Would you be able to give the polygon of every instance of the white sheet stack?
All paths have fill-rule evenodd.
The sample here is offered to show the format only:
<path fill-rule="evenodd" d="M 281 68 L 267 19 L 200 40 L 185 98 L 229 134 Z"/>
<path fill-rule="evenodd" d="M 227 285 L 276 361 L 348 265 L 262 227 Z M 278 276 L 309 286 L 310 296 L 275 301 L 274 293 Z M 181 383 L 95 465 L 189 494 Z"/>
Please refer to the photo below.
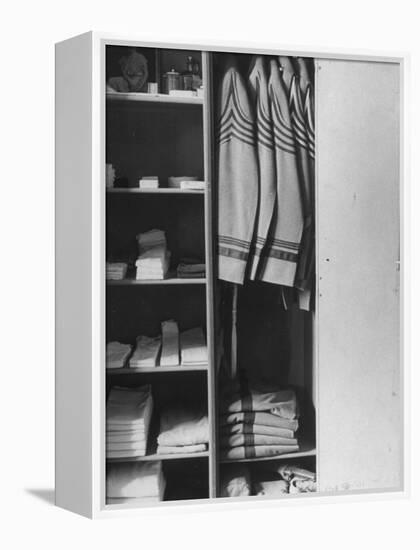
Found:
<path fill-rule="evenodd" d="M 152 462 L 127 462 L 111 464 L 107 465 L 106 494 L 107 504 L 118 504 L 129 503 L 133 504 L 138 501 L 157 502 L 163 500 L 166 482 L 163 474 L 161 461 L 154 461 Z"/>
<path fill-rule="evenodd" d="M 109 280 L 120 280 L 125 278 L 127 271 L 128 264 L 124 262 L 106 262 L 106 278 Z"/>
<path fill-rule="evenodd" d="M 160 422 L 160 432 L 157 441 L 158 441 L 157 454 L 178 454 L 202 452 L 206 450 L 209 438 L 208 416 L 204 411 L 188 404 L 169 407 L 162 412 Z"/>
<path fill-rule="evenodd" d="M 124 458 L 146 456 L 148 432 L 153 408 L 153 401 L 150 384 L 139 387 L 134 388 L 116 387 L 112 388 L 109 395 L 106 408 L 106 454 L 108 458 Z"/>
<path fill-rule="evenodd" d="M 123 344 L 119 342 L 109 342 L 106 347 L 106 368 L 112 369 L 115 368 L 120 368 L 124 367 L 129 356 L 131 352 L 131 346 L 128 344 Z"/>
<path fill-rule="evenodd" d="M 129 362 L 129 368 L 145 368 L 156 367 L 158 363 L 158 358 L 161 347 L 161 337 L 150 337 L 142 335 L 138 337 L 135 350 Z"/>
<path fill-rule="evenodd" d="M 162 349 L 160 362 L 160 366 L 179 366 L 179 329 L 176 321 L 172 320 L 168 320 L 161 323 L 162 337 Z"/>
<path fill-rule="evenodd" d="M 183 332 L 181 335 L 181 366 L 206 365 L 208 361 L 207 347 L 203 330 L 200 326 Z"/>
<path fill-rule="evenodd" d="M 170 258 L 170 253 L 167 248 L 165 233 L 160 230 L 155 229 L 144 233 L 139 234 L 137 238 L 139 249 L 139 256 L 136 262 L 136 280 L 159 279 L 164 279 L 169 268 Z"/>

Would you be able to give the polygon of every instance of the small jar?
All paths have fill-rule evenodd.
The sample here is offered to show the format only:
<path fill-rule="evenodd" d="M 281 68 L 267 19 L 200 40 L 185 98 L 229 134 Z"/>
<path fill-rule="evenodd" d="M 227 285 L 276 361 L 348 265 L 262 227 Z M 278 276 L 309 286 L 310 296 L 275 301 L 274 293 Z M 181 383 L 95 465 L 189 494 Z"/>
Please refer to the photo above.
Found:
<path fill-rule="evenodd" d="M 172 69 L 163 75 L 163 81 L 165 93 L 169 94 L 171 90 L 176 90 L 180 89 L 180 75 L 173 67 Z"/>

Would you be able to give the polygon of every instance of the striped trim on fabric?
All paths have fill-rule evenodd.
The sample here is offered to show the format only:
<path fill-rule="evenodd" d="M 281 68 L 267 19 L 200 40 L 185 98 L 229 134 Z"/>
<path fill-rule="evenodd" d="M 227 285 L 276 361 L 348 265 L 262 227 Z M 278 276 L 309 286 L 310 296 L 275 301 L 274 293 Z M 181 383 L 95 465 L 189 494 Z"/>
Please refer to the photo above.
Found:
<path fill-rule="evenodd" d="M 218 252 L 220 256 L 223 256 L 231 258 L 242 261 L 247 261 L 248 257 L 248 252 L 239 251 L 239 250 L 225 246 L 219 245 L 218 248 Z"/>
<path fill-rule="evenodd" d="M 262 256 L 291 262 L 296 263 L 298 262 L 299 255 L 291 252 L 287 252 L 283 250 L 275 249 L 271 247 L 268 247 L 264 250 L 263 251 Z"/>
<path fill-rule="evenodd" d="M 241 107 L 238 95 L 237 85 L 235 81 L 235 75 L 232 74 L 227 95 L 223 109 L 216 128 L 217 140 L 220 145 L 229 142 L 233 137 L 251 146 L 255 146 L 255 130 L 253 121 L 248 118 Z"/>
<path fill-rule="evenodd" d="M 219 235 L 218 238 L 219 243 L 229 244 L 248 250 L 250 247 L 251 243 L 247 241 L 229 236 Z"/>
<path fill-rule="evenodd" d="M 272 150 L 274 147 L 273 137 L 270 116 L 264 110 L 264 105 L 261 99 L 261 91 L 260 80 L 257 80 L 256 83 L 257 105 L 257 138 L 259 143 L 263 145 Z"/>
<path fill-rule="evenodd" d="M 271 243 L 279 247 L 288 248 L 294 250 L 299 251 L 300 247 L 300 243 L 299 243 L 272 238 L 270 241 L 270 245 Z"/>
<path fill-rule="evenodd" d="M 275 94 L 272 84 L 269 84 L 269 93 L 273 107 L 273 129 L 275 145 L 276 149 L 280 149 L 291 154 L 296 154 L 294 133 L 292 127 L 286 123 L 281 111 L 281 106 L 278 99 Z"/>

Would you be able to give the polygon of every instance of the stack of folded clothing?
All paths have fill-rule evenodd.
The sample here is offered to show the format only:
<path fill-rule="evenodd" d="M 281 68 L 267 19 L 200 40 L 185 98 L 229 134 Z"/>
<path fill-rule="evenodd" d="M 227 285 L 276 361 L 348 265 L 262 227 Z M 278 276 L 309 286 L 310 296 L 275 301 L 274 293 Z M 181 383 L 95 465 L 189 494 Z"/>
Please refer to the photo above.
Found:
<path fill-rule="evenodd" d="M 284 494 L 311 492 L 316 492 L 316 474 L 310 471 L 296 466 L 287 465 L 283 465 L 275 471 L 264 475 L 263 479 L 253 480 L 253 494 L 259 496 L 278 496 Z"/>
<path fill-rule="evenodd" d="M 143 336 L 138 337 L 136 341 L 136 347 L 134 352 L 130 359 L 129 364 L 129 368 L 145 368 L 156 367 L 158 364 L 158 358 L 161 347 L 161 340 L 160 336 L 156 337 Z"/>
<path fill-rule="evenodd" d="M 160 432 L 157 440 L 158 444 L 157 450 L 157 454 L 193 453 L 205 451 L 207 448 L 209 437 L 208 416 L 203 410 L 192 405 L 181 405 L 166 408 L 162 412 L 160 422 Z"/>
<path fill-rule="evenodd" d="M 253 389 L 237 384 L 222 395 L 220 423 L 220 446 L 222 459 L 239 459 L 279 455 L 285 453 L 295 452 L 299 450 L 298 442 L 294 435 L 298 425 L 297 416 L 298 416 L 296 396 L 294 390 L 269 390 L 265 388 Z"/>
<path fill-rule="evenodd" d="M 161 461 L 155 461 L 151 462 L 132 462 L 112 463 L 107 465 L 106 484 L 106 496 L 107 504 L 119 504 L 128 503 L 133 504 L 137 502 L 157 502 L 163 500 L 166 482 L 163 474 Z"/>
<path fill-rule="evenodd" d="M 167 249 L 165 233 L 160 230 L 155 229 L 138 235 L 137 237 L 139 249 L 139 256 L 136 262 L 136 279 L 140 280 L 151 279 L 164 279 L 169 268 L 170 258 L 170 253 Z"/>
<path fill-rule="evenodd" d="M 106 410 L 106 452 L 107 458 L 124 458 L 146 456 L 147 441 L 150 423 L 153 407 L 153 402 L 150 385 L 135 388 L 113 387 L 110 392 L 107 403 Z"/>
<path fill-rule="evenodd" d="M 166 367 L 169 366 L 179 366 L 179 330 L 176 321 L 172 320 L 168 320 L 161 323 L 162 335 L 162 349 L 160 362 L 160 366 Z"/>
<path fill-rule="evenodd" d="M 120 368 L 124 367 L 129 356 L 131 352 L 131 346 L 128 344 L 123 344 L 119 342 L 109 342 L 106 346 L 106 368 Z"/>
<path fill-rule="evenodd" d="M 128 264 L 125 262 L 115 262 L 107 261 L 106 264 L 106 278 L 109 280 L 120 280 L 125 278 L 127 272 Z"/>
<path fill-rule="evenodd" d="M 205 340 L 204 331 L 200 326 L 183 332 L 181 334 L 181 366 L 206 365 L 208 362 L 207 346 Z"/>
<path fill-rule="evenodd" d="M 177 268 L 177 278 L 204 278 L 206 274 L 205 263 L 199 260 L 191 258 L 182 258 Z"/>

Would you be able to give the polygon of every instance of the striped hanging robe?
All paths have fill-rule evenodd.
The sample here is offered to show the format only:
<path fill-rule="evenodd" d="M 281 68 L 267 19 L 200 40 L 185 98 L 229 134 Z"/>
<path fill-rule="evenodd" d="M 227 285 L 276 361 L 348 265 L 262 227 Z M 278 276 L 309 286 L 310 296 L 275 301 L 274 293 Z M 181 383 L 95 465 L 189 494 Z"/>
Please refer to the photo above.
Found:
<path fill-rule="evenodd" d="M 309 306 L 303 309 L 309 309 L 311 287 L 315 266 L 315 169 L 315 136 L 314 113 L 314 105 L 313 84 L 310 77 L 306 61 L 302 58 L 297 59 L 299 74 L 299 85 L 302 99 L 304 114 L 304 118 L 307 132 L 309 159 L 309 168 L 310 182 L 309 191 L 311 215 L 311 219 L 312 223 L 309 230 L 309 251 L 308 258 L 306 262 L 306 270 L 304 278 L 306 282 L 306 289 L 302 294 L 300 301 L 303 306 L 305 301 Z"/>
<path fill-rule="evenodd" d="M 249 278 L 255 280 L 260 259 L 261 252 L 265 245 L 273 216 L 276 197 L 276 174 L 274 140 L 272 125 L 271 108 L 268 91 L 268 80 L 263 56 L 255 56 L 251 64 L 248 80 L 248 85 L 256 114 L 256 128 L 259 180 L 259 199 L 255 240 L 250 261 L 250 269 Z"/>
<path fill-rule="evenodd" d="M 269 94 L 271 106 L 276 158 L 276 173 L 277 191 L 274 215 L 267 244 L 262 254 L 262 264 L 259 278 L 264 281 L 290 287 L 294 285 L 303 227 L 303 219 L 294 135 L 292 129 L 287 92 L 281 77 L 277 61 L 271 60 L 270 65 Z"/>
<path fill-rule="evenodd" d="M 312 242 L 312 218 L 311 195 L 311 185 L 309 151 L 309 145 L 303 105 L 299 86 L 299 82 L 296 75 L 290 58 L 280 55 L 279 60 L 282 71 L 282 77 L 288 92 L 290 112 L 296 147 L 304 220 L 304 228 L 301 245 L 301 252 L 296 276 L 295 285 L 300 291 L 306 291 L 308 283 L 306 279 L 307 268 Z M 302 296 L 300 294 L 299 299 L 300 306 L 304 305 L 301 300 Z"/>
<path fill-rule="evenodd" d="M 255 125 L 254 114 L 247 93 L 245 83 L 234 63 L 230 61 L 222 81 L 217 105 L 218 115 L 216 131 L 218 150 L 218 278 L 243 285 L 254 230 L 258 198 L 258 173 L 255 134 Z"/>

